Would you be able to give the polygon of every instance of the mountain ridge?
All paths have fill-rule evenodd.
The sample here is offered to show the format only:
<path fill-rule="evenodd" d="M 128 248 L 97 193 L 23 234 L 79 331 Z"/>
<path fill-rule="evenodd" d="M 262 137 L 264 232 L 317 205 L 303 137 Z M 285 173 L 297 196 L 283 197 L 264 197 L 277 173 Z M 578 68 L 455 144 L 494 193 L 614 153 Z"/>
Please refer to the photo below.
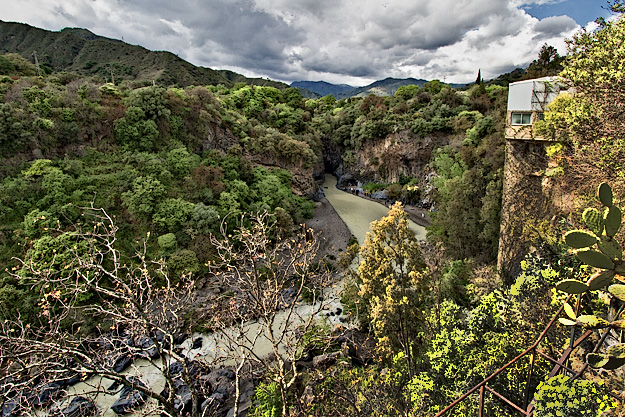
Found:
<path fill-rule="evenodd" d="M 422 86 L 428 82 L 428 80 L 411 78 L 401 79 L 390 77 L 376 81 L 368 85 L 361 87 L 354 87 L 344 84 L 333 84 L 323 81 L 295 81 L 290 84 L 291 87 L 300 89 L 303 96 L 310 97 L 309 91 L 319 96 L 309 98 L 317 98 L 332 94 L 337 99 L 356 97 L 365 97 L 371 94 L 382 96 L 391 96 L 395 94 L 399 88 L 403 86 L 414 85 Z M 449 84 L 454 88 L 461 88 L 466 86 L 466 84 L 453 84 Z"/>
<path fill-rule="evenodd" d="M 97 76 L 103 79 L 118 82 L 125 80 L 133 81 L 152 82 L 168 86 L 213 85 L 221 84 L 229 88 L 240 82 L 256 85 L 271 86 L 282 89 L 289 87 L 285 83 L 259 78 L 251 78 L 226 70 L 216 70 L 205 67 L 198 67 L 167 51 L 152 51 L 138 45 L 132 45 L 120 40 L 99 36 L 86 29 L 80 28 L 65 28 L 59 31 L 51 31 L 16 22 L 7 22 L 0 20 L 0 53 L 17 53 L 32 62 L 33 51 L 37 51 L 37 57 L 42 70 L 49 72 L 66 71 L 88 76 Z"/>

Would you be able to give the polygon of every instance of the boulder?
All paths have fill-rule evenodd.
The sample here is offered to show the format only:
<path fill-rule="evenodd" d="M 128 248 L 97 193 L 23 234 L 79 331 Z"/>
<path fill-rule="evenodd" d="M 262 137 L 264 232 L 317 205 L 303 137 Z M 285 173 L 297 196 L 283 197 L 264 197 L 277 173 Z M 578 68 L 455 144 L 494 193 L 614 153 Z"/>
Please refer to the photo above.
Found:
<path fill-rule="evenodd" d="M 215 392 L 209 396 L 201 405 L 202 415 L 215 415 L 218 408 L 227 400 L 227 396 L 223 393 L 219 392 Z"/>
<path fill-rule="evenodd" d="M 205 378 L 211 387 L 213 392 L 220 392 L 228 395 L 234 392 L 234 383 L 235 375 L 234 371 L 230 368 L 222 368 L 213 371 L 209 374 Z"/>
<path fill-rule="evenodd" d="M 174 387 L 176 395 L 174 402 L 174 408 L 182 414 L 186 411 L 191 410 L 191 404 L 192 396 L 189 388 L 183 381 L 179 379 L 174 379 Z"/>
<path fill-rule="evenodd" d="M 180 373 L 183 372 L 183 366 L 180 362 L 176 361 L 173 361 L 169 366 L 169 372 L 171 375 L 175 375 Z"/>
<path fill-rule="evenodd" d="M 126 348 L 122 352 L 116 351 L 111 352 L 105 356 L 105 366 L 110 369 L 117 373 L 120 373 L 127 368 L 132 364 L 133 358 L 130 352 Z"/>
<path fill-rule="evenodd" d="M 141 336 L 137 338 L 136 337 L 134 345 L 137 348 L 142 349 L 137 356 L 142 357 L 148 359 L 159 359 L 160 355 L 157 348 L 154 343 L 149 337 L 145 336 Z"/>
<path fill-rule="evenodd" d="M 3 403 L 0 411 L 0 416 L 5 417 L 17 417 L 19 413 L 20 415 L 18 408 L 20 404 L 19 400 L 16 398 L 12 398 L 14 399 L 7 400 Z"/>
<path fill-rule="evenodd" d="M 313 358 L 313 368 L 322 370 L 326 369 L 335 364 L 338 358 L 339 358 L 342 352 L 338 351 L 332 353 L 320 355 Z"/>
<path fill-rule="evenodd" d="M 68 406 L 62 409 L 57 411 L 51 409 L 51 414 L 55 416 L 64 417 L 82 417 L 93 416 L 97 410 L 96 406 L 93 402 L 86 398 L 81 396 L 78 396 L 73 398 Z"/>
<path fill-rule="evenodd" d="M 173 338 L 173 341 L 175 345 L 179 345 L 183 343 L 188 337 L 188 334 L 186 333 L 182 333 L 177 335 Z"/>
<path fill-rule="evenodd" d="M 189 388 L 183 380 L 177 378 L 173 379 L 172 383 L 175 395 L 174 398 L 174 407 L 177 412 L 181 415 L 186 415 L 191 410 L 192 404 L 191 405 L 192 397 L 191 392 Z M 169 397 L 169 388 L 167 385 L 160 394 L 161 396 L 165 397 Z"/>
<path fill-rule="evenodd" d="M 69 378 L 63 380 L 55 381 L 44 385 L 37 388 L 31 392 L 27 399 L 27 401 L 31 406 L 35 407 L 39 407 L 46 406 L 54 400 L 58 398 L 62 395 L 64 390 L 68 385 Z"/>
<path fill-rule="evenodd" d="M 130 366 L 133 360 L 132 356 L 128 353 L 124 354 L 121 354 L 116 358 L 112 367 L 112 370 L 117 373 L 121 373 L 124 370 Z"/>
<path fill-rule="evenodd" d="M 111 408 L 116 414 L 126 414 L 145 403 L 147 399 L 147 395 L 135 389 L 131 386 L 125 385 L 122 389 L 118 398 Z M 138 378 L 132 377 L 128 377 L 129 381 L 136 386 L 147 387 Z"/>
<path fill-rule="evenodd" d="M 211 368 L 205 363 L 201 361 L 188 361 L 187 365 L 190 376 L 195 379 L 205 378 L 206 376 L 211 374 Z"/>

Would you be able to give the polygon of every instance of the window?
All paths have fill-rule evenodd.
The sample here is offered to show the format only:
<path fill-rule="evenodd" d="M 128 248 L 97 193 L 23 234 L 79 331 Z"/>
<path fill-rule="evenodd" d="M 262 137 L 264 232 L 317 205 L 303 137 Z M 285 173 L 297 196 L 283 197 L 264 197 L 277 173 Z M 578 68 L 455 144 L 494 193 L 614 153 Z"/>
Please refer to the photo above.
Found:
<path fill-rule="evenodd" d="M 531 123 L 531 113 L 512 113 L 511 118 L 511 124 L 514 125 L 530 125 Z"/>

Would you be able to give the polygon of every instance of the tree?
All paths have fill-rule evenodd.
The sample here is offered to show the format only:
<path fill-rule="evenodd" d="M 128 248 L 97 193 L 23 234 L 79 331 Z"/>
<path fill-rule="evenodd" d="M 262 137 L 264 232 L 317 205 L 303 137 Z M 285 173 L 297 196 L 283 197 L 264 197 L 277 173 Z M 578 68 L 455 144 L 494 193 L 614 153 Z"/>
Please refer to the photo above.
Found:
<path fill-rule="evenodd" d="M 567 42 L 569 52 L 564 69 L 560 75 L 573 88 L 574 94 L 561 96 L 551 104 L 545 115 L 544 132 L 555 139 L 567 141 L 567 153 L 566 180 L 571 182 L 570 187 L 585 193 L 591 193 L 589 184 L 609 180 L 617 191 L 623 188 L 620 178 L 625 158 L 625 134 L 622 128 L 625 108 L 625 86 L 622 81 L 623 76 L 622 63 L 625 58 L 625 19 L 619 16 L 616 20 L 605 23 L 596 30 L 592 31 L 583 29 Z M 590 176 L 594 181 L 587 181 Z"/>
<path fill-rule="evenodd" d="M 239 372 L 248 364 L 263 371 L 267 379 L 276 382 L 282 405 L 281 415 L 287 416 L 290 407 L 297 407 L 290 394 L 300 378 L 300 371 L 297 366 L 297 359 L 306 352 L 306 347 L 300 344 L 302 336 L 312 330 L 319 318 L 315 316 L 325 308 L 331 276 L 324 264 L 317 259 L 318 242 L 312 234 L 312 230 L 301 231 L 291 238 L 273 242 L 270 238 L 276 222 L 266 213 L 249 219 L 249 225 L 240 219 L 233 233 L 227 234 L 229 227 L 224 221 L 221 232 L 225 239 L 213 237 L 212 242 L 218 252 L 217 261 L 208 264 L 233 293 L 226 308 L 231 321 L 214 320 L 215 327 L 223 329 L 222 336 L 237 365 L 237 393 L 239 389 Z M 239 324 L 230 328 L 232 323 Z"/>
<path fill-rule="evenodd" d="M 378 221 L 374 221 L 363 245 L 360 250 L 361 260 L 356 273 L 356 281 L 359 286 L 358 295 L 358 304 L 365 322 L 369 322 L 378 340 L 378 344 L 386 353 L 390 354 L 399 350 L 403 351 L 409 374 L 413 376 L 416 366 L 413 351 L 418 345 L 418 335 L 423 326 L 424 318 L 422 312 L 428 302 L 424 260 L 417 240 L 413 231 L 409 229 L 407 216 L 400 202 L 392 206 L 387 216 Z"/>
<path fill-rule="evenodd" d="M 548 76 L 557 75 L 562 69 L 562 65 L 564 61 L 565 57 L 560 56 L 556 48 L 545 43 L 542 46 L 539 52 L 537 59 L 530 64 L 523 78 L 526 79 L 538 78 Z"/>
<path fill-rule="evenodd" d="M 149 175 L 144 177 L 139 177 L 134 180 L 132 189 L 122 195 L 125 203 L 136 216 L 149 218 L 153 213 L 160 200 L 165 196 L 165 188 L 159 180 Z"/>
<path fill-rule="evenodd" d="M 0 322 L 0 372 L 4 393 L 8 399 L 5 405 L 14 411 L 30 412 L 36 407 L 62 401 L 63 389 L 73 380 L 88 380 L 93 377 L 103 377 L 137 392 L 136 396 L 155 400 L 159 411 L 169 416 L 181 415 L 184 406 L 188 405 L 191 416 L 199 416 L 201 402 L 209 393 L 209 387 L 191 376 L 194 369 L 202 366 L 197 362 L 190 362 L 174 348 L 175 335 L 182 329 L 184 312 L 193 300 L 194 282 L 188 274 L 175 285 L 170 282 L 166 266 L 161 262 L 151 262 L 145 256 L 145 244 L 137 251 L 135 260 L 124 257 L 116 248 L 118 230 L 111 217 L 104 210 L 91 207 L 85 210 L 86 224 L 71 231 L 53 230 L 35 242 L 13 275 L 33 288 L 39 295 L 39 321 L 30 326 L 17 319 Z M 122 365 L 127 363 L 134 357 L 144 357 L 160 370 L 165 382 L 165 391 L 155 391 L 137 378 L 121 372 Z M 96 396 L 104 382 L 100 380 L 87 395 Z"/>

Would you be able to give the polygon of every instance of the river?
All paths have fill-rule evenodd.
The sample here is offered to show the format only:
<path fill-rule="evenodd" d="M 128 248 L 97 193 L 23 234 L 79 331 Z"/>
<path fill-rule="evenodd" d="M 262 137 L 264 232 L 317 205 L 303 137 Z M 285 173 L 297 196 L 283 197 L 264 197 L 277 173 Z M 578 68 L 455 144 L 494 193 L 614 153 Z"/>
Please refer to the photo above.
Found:
<path fill-rule="evenodd" d="M 378 202 L 356 196 L 336 188 L 337 181 L 336 177 L 328 175 L 322 187 L 328 201 L 346 224 L 350 231 L 357 239 L 359 243 L 363 244 L 371 222 L 380 219 L 388 214 L 389 209 Z M 209 364 L 224 363 L 225 352 L 227 344 L 219 332 L 209 334 L 195 334 L 183 344 L 188 357 L 204 361 Z M 69 389 L 70 395 L 87 392 L 93 392 L 96 387 L 99 392 L 96 401 L 104 416 L 109 417 L 117 416 L 110 408 L 118 397 L 118 393 L 108 393 L 104 388 L 108 387 L 113 382 L 107 379 L 93 378 L 91 380 L 77 384 Z M 159 369 L 148 361 L 143 359 L 137 361 L 123 373 L 136 375 L 148 385 L 158 391 L 162 390 L 165 384 Z M 340 284 L 326 295 L 327 304 L 322 315 L 332 326 L 340 323 L 339 316 L 326 316 L 325 312 L 341 308 L 339 291 Z M 254 346 L 254 351 L 262 357 L 271 354 L 271 345 L 266 338 L 260 337 Z M 301 304 L 296 310 L 296 315 L 302 317 L 309 317 L 315 307 L 309 304 Z M 409 220 L 409 226 L 420 240 L 425 238 L 425 228 Z M 259 325 L 256 321 L 245 324 L 247 331 L 253 334 L 258 331 Z M 202 347 L 198 349 L 191 349 L 191 341 L 199 337 L 203 339 Z M 277 328 L 285 321 L 281 319 L 285 312 L 278 312 L 275 322 Z"/>
<path fill-rule="evenodd" d="M 326 179 L 322 186 L 327 199 L 361 245 L 363 244 L 371 222 L 380 219 L 388 214 L 389 209 L 379 202 L 360 197 L 336 188 L 337 182 L 336 176 L 326 175 Z M 424 240 L 426 235 L 425 227 L 418 225 L 409 219 L 409 228 L 414 231 L 418 239 Z"/>

